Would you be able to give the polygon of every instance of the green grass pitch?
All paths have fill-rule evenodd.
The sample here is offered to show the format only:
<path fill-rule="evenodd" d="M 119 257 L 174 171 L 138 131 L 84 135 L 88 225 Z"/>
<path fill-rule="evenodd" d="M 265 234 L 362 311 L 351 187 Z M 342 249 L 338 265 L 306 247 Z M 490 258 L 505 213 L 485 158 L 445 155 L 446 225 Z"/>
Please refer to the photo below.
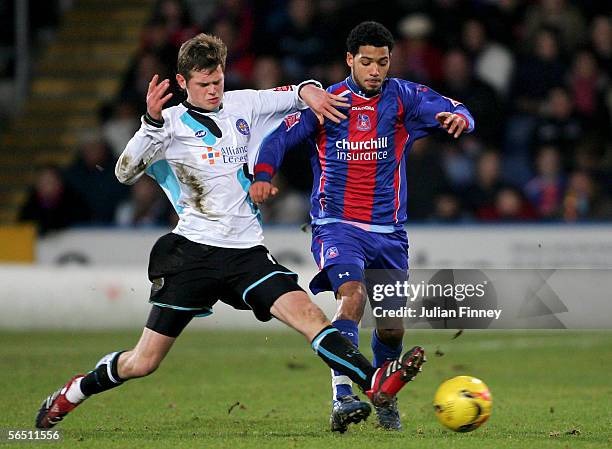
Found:
<path fill-rule="evenodd" d="M 263 325 L 260 331 L 185 331 L 158 371 L 145 379 L 133 380 L 116 389 L 89 399 L 55 428 L 63 430 L 62 443 L 0 443 L 5 447 L 128 448 L 276 448 L 475 449 L 612 448 L 612 331 L 466 331 L 454 340 L 454 331 L 420 331 L 407 333 L 404 345 L 423 344 L 430 358 L 422 374 L 400 393 L 400 407 L 405 429 L 401 434 L 375 429 L 373 416 L 364 424 L 353 427 L 344 435 L 332 434 L 328 429 L 330 385 L 329 372 L 299 335 L 288 332 L 267 331 Z M 139 332 L 72 333 L 68 332 L 12 333 L 0 333 L 0 381 L 1 395 L 0 429 L 33 429 L 33 419 L 41 401 L 75 373 L 90 370 L 101 356 L 113 350 L 132 347 Z M 434 416 L 431 401 L 439 383 L 461 373 L 482 378 L 491 389 L 494 401 L 492 418 L 481 428 L 466 435 L 443 430 Z M 369 357 L 369 334 L 362 333 L 362 346 Z"/>

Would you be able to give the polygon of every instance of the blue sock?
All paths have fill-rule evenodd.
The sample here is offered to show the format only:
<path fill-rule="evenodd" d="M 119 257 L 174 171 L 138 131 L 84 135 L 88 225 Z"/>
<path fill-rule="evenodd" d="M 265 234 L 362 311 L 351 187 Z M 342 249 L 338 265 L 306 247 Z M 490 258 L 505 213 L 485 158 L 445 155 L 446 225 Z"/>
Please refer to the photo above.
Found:
<path fill-rule="evenodd" d="M 333 399 L 336 399 L 340 396 L 351 395 L 353 394 L 352 387 L 352 383 L 348 377 L 337 371 L 332 370 L 332 377 Z M 331 323 L 345 337 L 356 347 L 358 347 L 359 340 L 358 327 L 358 323 L 351 320 L 337 320 Z"/>
<path fill-rule="evenodd" d="M 377 368 L 381 367 L 385 361 L 399 358 L 401 354 L 403 346 L 401 344 L 395 348 L 393 348 L 387 345 L 380 340 L 377 334 L 376 329 L 374 329 L 372 335 L 371 347 L 373 352 L 373 366 Z"/>

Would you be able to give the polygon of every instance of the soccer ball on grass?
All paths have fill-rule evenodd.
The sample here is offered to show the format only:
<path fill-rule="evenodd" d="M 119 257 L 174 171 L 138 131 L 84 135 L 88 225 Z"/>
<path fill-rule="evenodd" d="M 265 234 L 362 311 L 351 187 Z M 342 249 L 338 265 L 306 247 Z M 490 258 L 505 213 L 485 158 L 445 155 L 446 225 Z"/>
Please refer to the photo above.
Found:
<path fill-rule="evenodd" d="M 437 417 L 441 424 L 450 429 L 457 432 L 469 432 L 478 428 L 490 417 L 492 406 L 492 399 L 490 391 L 484 382 L 472 376 L 457 376 L 442 383 L 435 394 L 433 405 Z"/>

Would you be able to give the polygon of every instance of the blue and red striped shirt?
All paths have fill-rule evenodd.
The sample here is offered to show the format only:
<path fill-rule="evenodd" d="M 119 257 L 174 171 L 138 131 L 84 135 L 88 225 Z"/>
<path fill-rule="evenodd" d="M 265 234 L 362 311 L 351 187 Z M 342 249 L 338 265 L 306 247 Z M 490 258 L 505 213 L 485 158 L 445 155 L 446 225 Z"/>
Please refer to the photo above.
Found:
<path fill-rule="evenodd" d="M 441 127 L 435 117 L 437 113 L 446 111 L 461 115 L 467 123 L 466 132 L 474 130 L 474 120 L 463 104 L 439 94 L 426 86 L 395 78 L 385 79 L 380 94 L 370 97 L 365 96 L 350 76 L 342 82 L 330 87 L 326 91 L 349 98 L 348 118 L 337 124 L 326 119 L 322 126 L 310 109 L 286 117 L 283 123 L 262 142 L 254 169 L 255 181 L 270 181 L 281 165 L 285 152 L 301 143 L 310 142 L 311 162 L 314 178 L 311 200 L 311 217 L 313 225 L 340 221 L 352 223 L 370 231 L 391 232 L 406 221 L 406 183 L 405 156 L 415 140 L 426 136 Z"/>

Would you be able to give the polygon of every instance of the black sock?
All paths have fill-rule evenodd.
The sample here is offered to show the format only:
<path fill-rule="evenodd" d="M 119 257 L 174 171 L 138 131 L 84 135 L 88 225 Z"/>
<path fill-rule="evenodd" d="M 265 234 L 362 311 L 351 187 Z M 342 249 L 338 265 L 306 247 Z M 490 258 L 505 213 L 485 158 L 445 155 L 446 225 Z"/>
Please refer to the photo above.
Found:
<path fill-rule="evenodd" d="M 87 396 L 105 391 L 121 385 L 123 381 L 119 376 L 117 366 L 119 355 L 125 351 L 111 353 L 103 357 L 98 363 L 95 368 L 91 371 L 81 380 L 80 387 L 83 394 Z"/>
<path fill-rule="evenodd" d="M 311 344 L 313 349 L 326 363 L 331 368 L 340 372 L 346 375 L 364 391 L 369 390 L 371 386 L 371 380 L 373 375 L 376 370 L 371 364 L 348 339 L 341 335 L 339 331 L 332 326 L 328 326 L 321 331 L 313 340 Z"/>

